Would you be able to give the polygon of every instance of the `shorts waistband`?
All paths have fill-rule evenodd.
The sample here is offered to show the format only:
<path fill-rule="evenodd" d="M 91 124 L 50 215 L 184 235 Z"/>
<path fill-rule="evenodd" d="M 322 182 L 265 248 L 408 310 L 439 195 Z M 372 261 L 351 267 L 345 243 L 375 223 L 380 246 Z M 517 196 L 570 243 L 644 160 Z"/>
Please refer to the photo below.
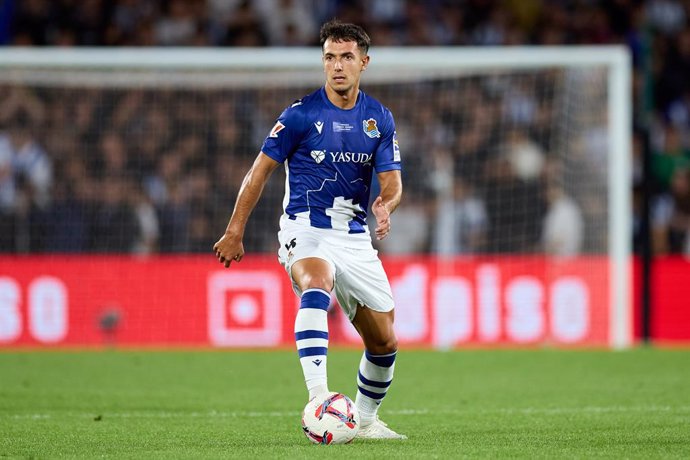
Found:
<path fill-rule="evenodd" d="M 295 231 L 306 232 L 313 235 L 326 242 L 335 246 L 346 247 L 360 249 L 371 248 L 372 244 L 369 232 L 354 234 L 339 230 L 313 227 L 297 221 L 281 218 L 280 225 L 281 232 L 290 231 Z"/>

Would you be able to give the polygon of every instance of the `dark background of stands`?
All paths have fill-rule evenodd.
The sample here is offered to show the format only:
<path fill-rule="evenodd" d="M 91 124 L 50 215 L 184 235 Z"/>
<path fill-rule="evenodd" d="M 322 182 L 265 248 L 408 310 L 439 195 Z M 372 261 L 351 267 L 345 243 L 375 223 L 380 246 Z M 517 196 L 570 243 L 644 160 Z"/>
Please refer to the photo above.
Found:
<path fill-rule="evenodd" d="M 316 46 L 319 24 L 333 17 L 363 25 L 371 34 L 374 46 L 479 46 L 623 44 L 630 49 L 633 59 L 635 120 L 633 146 L 634 234 L 630 236 L 638 253 L 690 255 L 690 1 L 672 0 L 503 0 L 414 1 L 250 0 L 1 0 L 0 5 L 0 44 L 5 46 L 118 47 L 212 46 L 217 47 Z M 227 218 L 242 175 L 261 144 L 231 127 L 215 130 L 213 136 L 195 136 L 195 114 L 204 108 L 204 96 L 184 95 L 190 111 L 170 117 L 159 111 L 139 112 L 148 102 L 144 96 L 120 97 L 106 115 L 82 93 L 67 107 L 58 107 L 26 90 L 0 86 L 0 251 L 11 253 L 64 252 L 185 252 L 208 251 Z M 136 127 L 127 125 L 137 118 L 173 129 L 176 138 L 140 140 L 137 152 L 125 139 Z M 223 119 L 223 111 L 243 102 L 241 95 L 230 92 L 212 122 Z M 232 165 L 215 154 L 200 159 L 199 152 L 219 152 L 232 147 L 237 159 Z M 23 161 L 7 157 L 13 145 L 31 145 Z M 82 141 L 101 151 L 99 155 L 69 154 Z M 269 252 L 275 243 L 264 236 L 252 241 L 247 246 Z M 204 209 L 210 199 L 228 202 L 221 216 Z M 156 173 L 149 183 L 129 173 L 142 168 Z M 181 184 L 156 196 L 157 181 Z M 94 125 L 109 120 L 110 127 L 94 138 Z M 169 160 L 160 159 L 161 151 L 175 149 Z M 418 250 L 431 250 L 433 242 L 425 242 Z M 265 212 L 276 215 L 277 201 Z M 57 120 L 69 121 L 69 126 L 59 126 Z M 221 171 L 228 173 L 221 179 L 213 175 Z M 62 133 L 57 140 L 45 133 Z"/>

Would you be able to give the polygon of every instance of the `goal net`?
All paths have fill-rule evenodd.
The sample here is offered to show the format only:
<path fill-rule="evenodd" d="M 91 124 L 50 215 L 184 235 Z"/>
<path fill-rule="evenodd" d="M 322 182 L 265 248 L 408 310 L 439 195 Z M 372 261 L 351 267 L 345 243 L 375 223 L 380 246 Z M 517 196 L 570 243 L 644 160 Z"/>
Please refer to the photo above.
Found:
<path fill-rule="evenodd" d="M 569 288 L 540 290 L 531 288 L 530 277 L 546 280 L 576 264 L 578 273 L 596 273 L 598 285 L 582 294 L 606 303 L 609 343 L 619 347 L 629 343 L 629 251 L 630 242 L 629 163 L 630 86 L 627 54 L 620 48 L 492 49 L 416 48 L 371 50 L 372 62 L 362 78 L 362 89 L 392 109 L 403 159 L 404 199 L 394 216 L 391 237 L 376 244 L 385 260 L 406 264 L 399 277 L 403 280 L 420 266 L 439 279 L 424 289 L 429 302 L 440 305 L 447 296 L 449 322 L 464 311 L 451 300 L 464 295 L 462 279 L 472 277 L 472 301 L 477 304 L 472 337 L 500 337 L 496 308 L 482 287 L 493 282 L 504 285 L 499 295 L 512 305 L 506 327 L 530 313 L 525 299 L 561 295 L 568 297 Z M 156 254 L 208 252 L 225 227 L 243 177 L 276 118 L 286 106 L 324 83 L 319 49 L 201 50 L 4 50 L 0 64 L 0 250 L 6 253 L 53 254 L 54 259 L 75 253 Z M 244 245 L 248 253 L 275 254 L 277 225 L 284 189 L 284 173 L 278 168 L 248 223 Z M 436 344 L 455 344 L 467 325 L 437 333 Z M 567 338 L 571 309 L 563 315 L 552 309 L 543 321 L 562 324 Z M 393 284 L 405 299 L 417 299 L 408 282 Z M 506 285 L 512 276 L 524 282 Z"/>

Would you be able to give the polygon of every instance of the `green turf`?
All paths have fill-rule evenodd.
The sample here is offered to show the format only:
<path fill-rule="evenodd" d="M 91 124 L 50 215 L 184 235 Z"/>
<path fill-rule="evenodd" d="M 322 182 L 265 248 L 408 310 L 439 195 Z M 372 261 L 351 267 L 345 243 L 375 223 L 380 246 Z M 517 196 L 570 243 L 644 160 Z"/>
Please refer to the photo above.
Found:
<path fill-rule="evenodd" d="M 348 446 L 312 446 L 300 432 L 299 415 L 306 399 L 296 355 L 290 351 L 252 352 L 124 352 L 0 352 L 0 458 L 282 458 L 476 458 L 690 458 L 690 351 L 640 349 L 626 352 L 481 350 L 449 352 L 402 351 L 396 366 L 396 379 L 381 410 L 382 419 L 410 438 L 406 441 L 356 441 Z M 330 387 L 354 396 L 354 376 L 360 353 L 332 350 L 329 356 Z"/>

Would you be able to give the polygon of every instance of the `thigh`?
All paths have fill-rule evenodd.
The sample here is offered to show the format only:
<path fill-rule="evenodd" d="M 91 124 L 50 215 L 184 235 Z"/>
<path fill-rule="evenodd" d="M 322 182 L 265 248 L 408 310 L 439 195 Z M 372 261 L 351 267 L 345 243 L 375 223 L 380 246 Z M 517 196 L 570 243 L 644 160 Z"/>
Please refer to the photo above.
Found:
<path fill-rule="evenodd" d="M 340 248 L 337 261 L 338 270 L 335 282 L 335 291 L 340 305 L 348 317 L 352 321 L 357 313 L 357 306 L 365 306 L 373 311 L 385 313 L 393 310 L 394 303 L 390 285 L 386 274 L 374 248 L 366 249 L 350 249 Z"/>
<path fill-rule="evenodd" d="M 304 288 L 299 287 L 305 283 L 303 279 L 306 272 L 322 277 L 331 277 L 329 292 L 332 288 L 333 280 L 335 273 L 335 265 L 328 251 L 324 249 L 319 238 L 307 229 L 294 228 L 287 231 L 281 230 L 278 234 L 279 245 L 278 259 L 290 277 L 295 293 L 300 296 Z M 319 259 L 314 261 L 311 259 Z"/>

